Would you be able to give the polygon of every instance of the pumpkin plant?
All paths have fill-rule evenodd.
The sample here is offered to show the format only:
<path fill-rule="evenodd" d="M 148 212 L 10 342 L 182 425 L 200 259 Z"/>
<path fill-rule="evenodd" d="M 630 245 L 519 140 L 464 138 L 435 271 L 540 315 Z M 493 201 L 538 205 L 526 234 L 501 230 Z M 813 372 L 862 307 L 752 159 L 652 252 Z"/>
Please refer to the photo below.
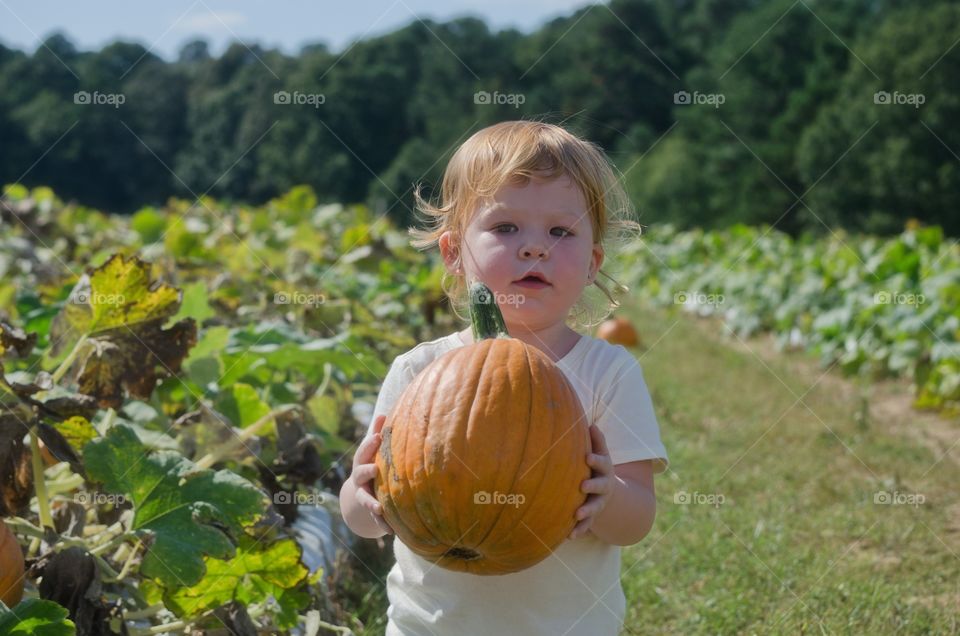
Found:
<path fill-rule="evenodd" d="M 585 458 L 591 447 L 588 424 L 578 397 L 561 370 L 540 350 L 508 335 L 501 313 L 489 288 L 479 281 L 470 287 L 470 311 L 474 343 L 449 352 L 433 361 L 405 389 L 383 427 L 374 486 L 385 518 L 400 540 L 418 555 L 448 569 L 482 575 L 504 574 L 519 571 L 539 563 L 561 544 L 575 525 L 575 512 L 587 497 L 579 488 L 591 472 Z"/>

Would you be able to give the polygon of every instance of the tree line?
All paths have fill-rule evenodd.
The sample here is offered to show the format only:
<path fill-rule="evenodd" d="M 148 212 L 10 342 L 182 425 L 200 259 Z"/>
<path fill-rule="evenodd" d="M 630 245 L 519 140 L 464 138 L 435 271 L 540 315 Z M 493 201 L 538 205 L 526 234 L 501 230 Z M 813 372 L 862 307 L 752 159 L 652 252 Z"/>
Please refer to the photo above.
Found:
<path fill-rule="evenodd" d="M 357 41 L 339 52 L 317 43 L 292 54 L 237 42 L 215 57 L 203 40 L 186 43 L 175 61 L 164 61 L 140 43 L 117 41 L 97 51 L 80 51 L 62 34 L 49 35 L 32 53 L 0 47 L 0 182 L 51 186 L 61 197 L 123 214 L 177 195 L 259 203 L 302 183 L 312 186 L 322 201 L 364 202 L 404 223 L 411 222 L 412 184 L 436 185 L 452 149 L 479 128 L 503 119 L 536 118 L 563 124 L 603 146 L 621 170 L 643 224 L 674 222 L 682 227 L 769 223 L 793 233 L 839 227 L 881 233 L 898 232 L 909 217 L 941 225 L 952 235 L 960 234 L 960 130 L 954 125 L 960 114 L 960 3 L 922 0 L 610 0 L 550 21 L 528 34 L 512 29 L 493 31 L 480 19 L 466 17 L 445 22 L 416 19 L 389 34 Z"/>

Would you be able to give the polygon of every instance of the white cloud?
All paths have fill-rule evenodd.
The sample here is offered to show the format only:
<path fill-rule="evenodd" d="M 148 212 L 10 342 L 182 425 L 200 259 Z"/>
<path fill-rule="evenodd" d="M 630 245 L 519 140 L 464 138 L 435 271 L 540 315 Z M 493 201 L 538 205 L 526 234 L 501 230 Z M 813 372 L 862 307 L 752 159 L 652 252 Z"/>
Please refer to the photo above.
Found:
<path fill-rule="evenodd" d="M 213 33 L 226 32 L 235 27 L 245 24 L 248 20 L 247 16 L 241 13 L 233 11 L 208 11 L 187 16 L 175 26 L 178 31 Z"/>

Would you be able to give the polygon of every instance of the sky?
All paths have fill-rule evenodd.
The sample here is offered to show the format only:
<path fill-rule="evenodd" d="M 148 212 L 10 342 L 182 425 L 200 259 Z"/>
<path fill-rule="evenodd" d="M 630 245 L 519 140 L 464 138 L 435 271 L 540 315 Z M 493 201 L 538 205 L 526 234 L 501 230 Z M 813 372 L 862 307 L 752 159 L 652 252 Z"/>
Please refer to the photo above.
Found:
<path fill-rule="evenodd" d="M 481 18 L 494 30 L 513 27 L 527 33 L 552 18 L 568 15 L 578 8 L 596 3 L 590 0 L 489 0 L 472 3 L 461 0 L 363 0 L 345 3 L 341 2 L 294 0 L 262 1 L 168 0 L 147 3 L 141 0 L 89 0 L 85 2 L 44 0 L 0 0 L 0 44 L 32 53 L 43 39 L 55 32 L 64 33 L 79 50 L 96 50 L 117 39 L 140 42 L 154 54 L 173 61 L 184 42 L 199 38 L 208 40 L 212 54 L 219 55 L 230 42 L 238 40 L 295 55 L 305 44 L 324 43 L 335 52 L 341 51 L 356 39 L 388 33 L 421 17 L 443 21 L 467 15 Z"/>

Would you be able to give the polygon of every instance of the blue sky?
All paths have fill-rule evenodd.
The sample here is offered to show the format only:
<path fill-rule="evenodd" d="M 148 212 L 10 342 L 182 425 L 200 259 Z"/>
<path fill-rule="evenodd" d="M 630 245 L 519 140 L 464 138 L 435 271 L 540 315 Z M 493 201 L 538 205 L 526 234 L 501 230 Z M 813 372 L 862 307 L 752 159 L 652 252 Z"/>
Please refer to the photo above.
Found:
<path fill-rule="evenodd" d="M 138 41 L 160 56 L 171 61 L 185 41 L 200 37 L 209 41 L 213 54 L 220 54 L 228 42 L 238 39 L 295 54 L 304 44 L 322 42 L 339 52 L 355 39 L 389 32 L 420 17 L 444 20 L 466 15 L 483 18 L 492 29 L 513 27 L 528 31 L 551 19 L 592 3 L 588 0 L 490 0 L 472 3 L 461 0 L 366 0 L 342 3 L 299 0 L 217 2 L 213 0 L 168 0 L 160 2 L 146 2 L 111 0 L 74 1 L 0 0 L 0 44 L 33 52 L 43 37 L 60 30 L 81 50 L 97 49 L 117 39 Z"/>

